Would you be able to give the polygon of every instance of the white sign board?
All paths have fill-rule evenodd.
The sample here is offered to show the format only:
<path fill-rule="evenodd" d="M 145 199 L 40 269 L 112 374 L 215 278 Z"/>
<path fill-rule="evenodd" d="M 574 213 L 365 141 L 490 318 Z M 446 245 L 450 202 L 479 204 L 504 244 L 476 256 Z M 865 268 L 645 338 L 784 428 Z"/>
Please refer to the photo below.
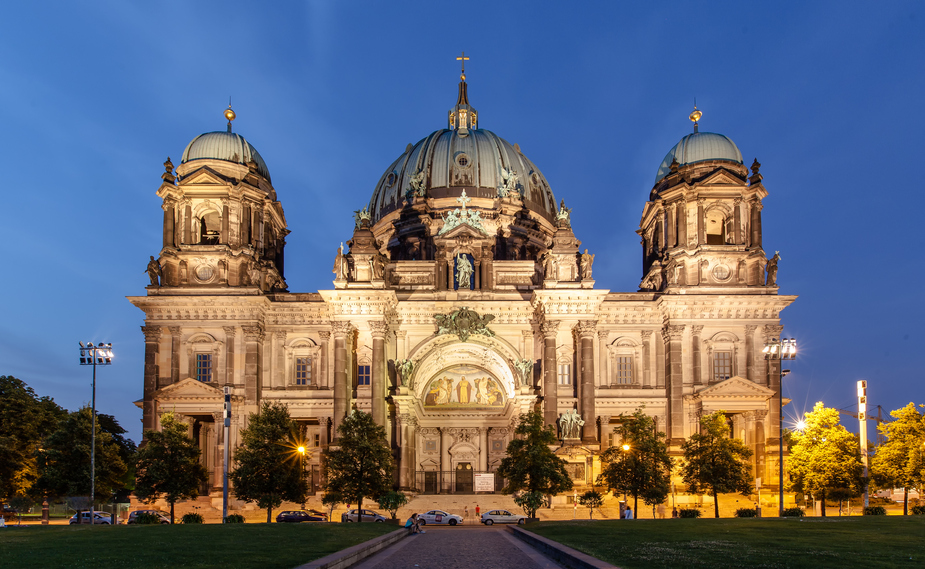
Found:
<path fill-rule="evenodd" d="M 474 475 L 475 492 L 492 492 L 495 490 L 494 473 L 482 473 Z"/>

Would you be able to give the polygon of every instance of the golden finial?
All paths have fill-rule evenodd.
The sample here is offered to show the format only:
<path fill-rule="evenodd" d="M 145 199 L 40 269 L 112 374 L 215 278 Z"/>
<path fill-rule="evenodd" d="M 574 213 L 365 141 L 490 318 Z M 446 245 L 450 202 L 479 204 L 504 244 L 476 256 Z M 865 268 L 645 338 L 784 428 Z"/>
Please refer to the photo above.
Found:
<path fill-rule="evenodd" d="M 465 61 L 469 60 L 470 58 L 464 55 L 464 50 L 461 54 L 461 56 L 456 58 L 457 61 L 461 61 L 462 68 L 460 77 L 461 81 L 465 81 L 466 79 L 464 65 L 465 67 Z"/>
<path fill-rule="evenodd" d="M 228 132 L 232 132 L 232 121 L 235 120 L 236 116 L 235 112 L 232 110 L 231 99 L 229 97 L 229 104 L 228 108 L 224 111 L 224 115 L 228 122 L 227 126 L 228 128 Z"/>
<path fill-rule="evenodd" d="M 695 133 L 698 132 L 698 120 L 702 117 L 703 113 L 697 108 L 696 104 L 696 100 L 695 100 L 693 112 L 689 115 L 689 119 L 694 123 L 694 129 Z"/>

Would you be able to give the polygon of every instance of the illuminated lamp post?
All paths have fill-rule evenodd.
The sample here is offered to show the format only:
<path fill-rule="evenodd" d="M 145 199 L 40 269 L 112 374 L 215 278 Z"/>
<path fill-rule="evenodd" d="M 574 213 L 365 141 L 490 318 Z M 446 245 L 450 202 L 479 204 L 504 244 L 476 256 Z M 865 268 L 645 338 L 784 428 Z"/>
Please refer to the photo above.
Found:
<path fill-rule="evenodd" d="M 627 455 L 630 449 L 631 448 L 629 444 L 624 443 L 622 446 L 623 454 L 623 465 L 625 470 Z M 625 510 L 628 505 L 626 490 L 626 486 L 624 484 L 624 509 L 621 515 L 625 514 Z"/>
<path fill-rule="evenodd" d="M 93 365 L 92 384 L 91 423 L 91 464 L 90 513 L 89 517 L 91 526 L 95 524 L 95 423 L 96 366 L 111 365 L 113 355 L 111 343 L 99 343 L 95 346 L 89 341 L 86 345 L 80 341 L 80 365 Z"/>
<path fill-rule="evenodd" d="M 783 398 L 782 381 L 784 376 L 789 373 L 789 370 L 782 370 L 782 364 L 778 364 L 779 387 L 779 499 L 779 517 L 783 517 L 784 505 L 784 468 L 783 445 Z M 796 341 L 793 337 L 789 339 L 786 338 L 778 340 L 772 340 L 766 343 L 762 351 L 765 355 L 765 360 L 771 361 L 794 360 L 796 355 Z"/>
<path fill-rule="evenodd" d="M 306 451 L 305 446 L 301 445 L 297 447 L 297 451 L 300 455 L 300 482 L 304 480 L 304 460 Z M 303 496 L 302 508 L 304 511 L 305 507 L 304 495 Z"/>

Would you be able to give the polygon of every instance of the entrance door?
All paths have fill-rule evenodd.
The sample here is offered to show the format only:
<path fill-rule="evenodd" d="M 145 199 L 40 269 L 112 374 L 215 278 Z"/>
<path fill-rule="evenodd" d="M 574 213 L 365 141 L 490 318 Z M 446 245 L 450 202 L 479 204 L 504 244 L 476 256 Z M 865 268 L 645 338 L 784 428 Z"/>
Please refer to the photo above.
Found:
<path fill-rule="evenodd" d="M 424 471 L 424 493 L 433 494 L 437 493 L 437 472 L 431 471 Z"/>
<path fill-rule="evenodd" d="M 457 463 L 455 475 L 456 483 L 455 493 L 473 493 L 473 470 L 470 463 L 466 462 Z"/>

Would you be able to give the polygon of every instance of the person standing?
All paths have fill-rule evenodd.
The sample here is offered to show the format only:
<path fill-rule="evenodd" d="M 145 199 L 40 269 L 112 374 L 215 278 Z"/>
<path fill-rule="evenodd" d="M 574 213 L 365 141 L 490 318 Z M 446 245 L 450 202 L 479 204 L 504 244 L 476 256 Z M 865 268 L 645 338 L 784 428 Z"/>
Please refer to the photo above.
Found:
<path fill-rule="evenodd" d="M 469 512 L 467 504 L 464 508 L 464 514 L 463 519 L 464 525 L 466 522 L 467 524 Z"/>
<path fill-rule="evenodd" d="M 634 519 L 633 516 L 633 512 L 631 507 L 627 505 L 625 513 L 625 519 L 630 520 Z"/>
<path fill-rule="evenodd" d="M 477 504 L 475 508 L 475 513 L 477 520 L 481 521 L 480 520 L 480 508 Z"/>

